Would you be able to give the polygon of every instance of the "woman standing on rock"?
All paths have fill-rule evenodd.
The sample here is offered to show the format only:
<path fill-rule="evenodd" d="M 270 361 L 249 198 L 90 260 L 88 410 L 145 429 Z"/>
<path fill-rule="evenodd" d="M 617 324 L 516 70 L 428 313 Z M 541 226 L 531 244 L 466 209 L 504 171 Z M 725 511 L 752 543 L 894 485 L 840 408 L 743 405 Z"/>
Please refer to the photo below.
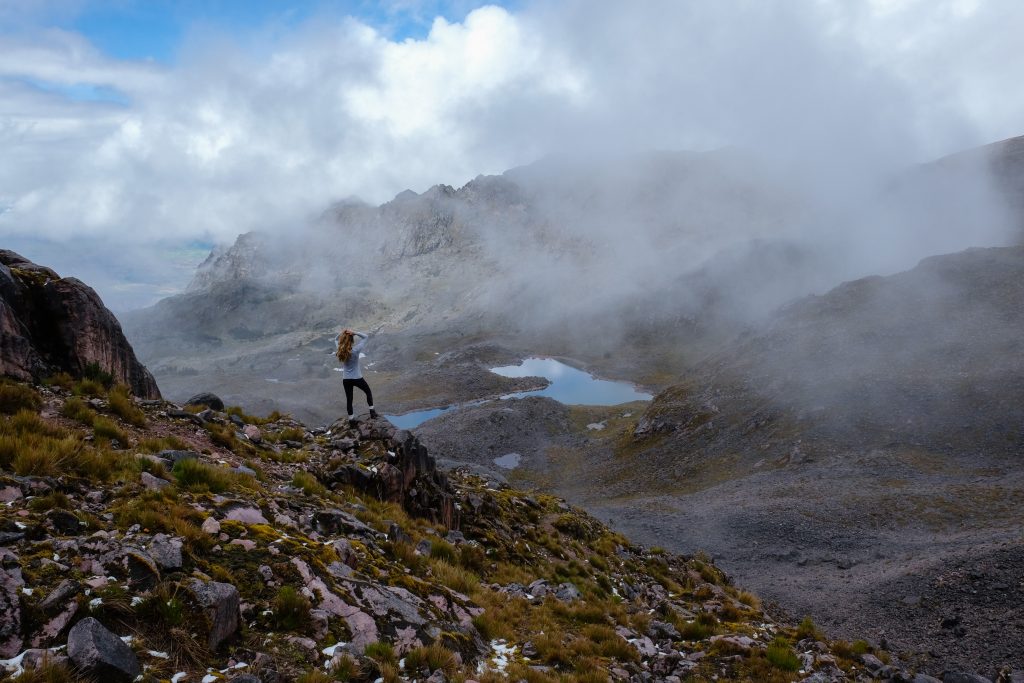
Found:
<path fill-rule="evenodd" d="M 374 408 L 372 394 L 369 386 L 362 375 L 359 357 L 369 338 L 368 334 L 346 329 L 337 338 L 338 342 L 337 357 L 343 364 L 343 384 L 346 397 L 347 414 L 350 425 L 354 426 L 353 401 L 354 387 L 358 387 L 365 393 L 371 418 L 376 418 L 377 414 Z M 360 341 L 355 344 L 355 337 L 360 337 Z"/>

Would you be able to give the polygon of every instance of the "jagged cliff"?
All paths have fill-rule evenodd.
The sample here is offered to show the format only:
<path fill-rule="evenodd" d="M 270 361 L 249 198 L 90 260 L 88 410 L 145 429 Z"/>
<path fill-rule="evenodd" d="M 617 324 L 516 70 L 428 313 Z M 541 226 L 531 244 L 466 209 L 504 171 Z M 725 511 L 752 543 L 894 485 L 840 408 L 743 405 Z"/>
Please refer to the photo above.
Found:
<path fill-rule="evenodd" d="M 67 372 L 79 378 L 91 367 L 111 375 L 114 381 L 128 385 L 135 395 L 145 398 L 160 398 L 160 392 L 152 375 L 137 359 L 131 346 L 124 336 L 119 322 L 104 305 L 94 290 L 75 278 L 62 278 L 50 268 L 38 265 L 11 251 L 0 249 L 0 374 L 24 380 L 38 380 L 57 372 Z"/>

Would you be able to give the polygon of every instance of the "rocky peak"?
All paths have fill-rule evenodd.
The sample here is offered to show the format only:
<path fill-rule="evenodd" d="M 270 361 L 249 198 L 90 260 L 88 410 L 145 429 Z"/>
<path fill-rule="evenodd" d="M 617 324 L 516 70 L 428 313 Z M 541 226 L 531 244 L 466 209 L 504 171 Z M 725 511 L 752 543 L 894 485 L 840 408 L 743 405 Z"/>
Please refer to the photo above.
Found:
<path fill-rule="evenodd" d="M 50 268 L 38 265 L 11 251 L 0 249 L 0 374 L 23 380 L 38 380 L 56 372 L 67 372 L 81 378 L 90 368 L 111 374 L 113 380 L 129 386 L 135 395 L 144 398 L 160 398 L 160 392 L 151 374 L 137 359 L 116 318 L 104 305 L 95 291 L 74 277 L 63 278 Z"/>

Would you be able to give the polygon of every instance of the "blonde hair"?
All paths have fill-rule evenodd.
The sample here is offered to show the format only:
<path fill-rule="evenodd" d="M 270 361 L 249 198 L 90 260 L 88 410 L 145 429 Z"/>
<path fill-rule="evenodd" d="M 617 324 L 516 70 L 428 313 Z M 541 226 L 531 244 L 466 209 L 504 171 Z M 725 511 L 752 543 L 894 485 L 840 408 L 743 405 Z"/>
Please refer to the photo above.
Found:
<path fill-rule="evenodd" d="M 350 358 L 354 340 L 354 335 L 349 332 L 343 332 L 339 337 L 338 348 L 336 354 L 338 359 L 343 363 L 348 362 Z"/>

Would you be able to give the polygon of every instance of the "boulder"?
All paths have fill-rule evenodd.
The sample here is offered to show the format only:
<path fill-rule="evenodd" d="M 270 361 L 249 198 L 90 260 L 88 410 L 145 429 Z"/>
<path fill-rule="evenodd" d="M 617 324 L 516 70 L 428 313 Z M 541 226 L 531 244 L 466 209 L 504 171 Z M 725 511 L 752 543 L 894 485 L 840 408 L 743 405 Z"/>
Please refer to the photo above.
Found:
<path fill-rule="evenodd" d="M 236 587 L 228 583 L 214 582 L 204 582 L 198 579 L 193 579 L 186 585 L 203 611 L 209 625 L 208 645 L 211 650 L 216 650 L 222 642 L 231 637 L 238 628 L 239 619 L 240 596 Z"/>
<path fill-rule="evenodd" d="M 131 681 L 141 673 L 141 668 L 134 652 L 119 638 L 94 618 L 88 616 L 73 627 L 68 636 L 68 654 L 74 665 L 88 674 L 105 681 Z"/>
<path fill-rule="evenodd" d="M 223 411 L 225 406 L 222 400 L 215 394 L 208 392 L 202 392 L 193 396 L 186 401 L 185 405 L 192 406 L 204 406 L 210 409 L 218 411 Z"/>
<path fill-rule="evenodd" d="M 135 395 L 147 399 L 160 399 L 160 392 L 152 375 L 138 360 L 117 319 L 104 305 L 94 290 L 75 278 L 62 278 L 52 270 L 38 265 L 11 251 L 0 250 L 0 373 L 24 380 L 37 380 L 61 370 L 82 378 L 92 366 L 110 374 L 114 381 L 128 385 Z"/>
<path fill-rule="evenodd" d="M 153 539 L 148 549 L 149 553 L 155 562 L 160 568 L 170 570 L 176 570 L 181 568 L 183 562 L 182 553 L 183 541 L 178 538 L 171 538 L 164 534 L 157 534 Z"/>

